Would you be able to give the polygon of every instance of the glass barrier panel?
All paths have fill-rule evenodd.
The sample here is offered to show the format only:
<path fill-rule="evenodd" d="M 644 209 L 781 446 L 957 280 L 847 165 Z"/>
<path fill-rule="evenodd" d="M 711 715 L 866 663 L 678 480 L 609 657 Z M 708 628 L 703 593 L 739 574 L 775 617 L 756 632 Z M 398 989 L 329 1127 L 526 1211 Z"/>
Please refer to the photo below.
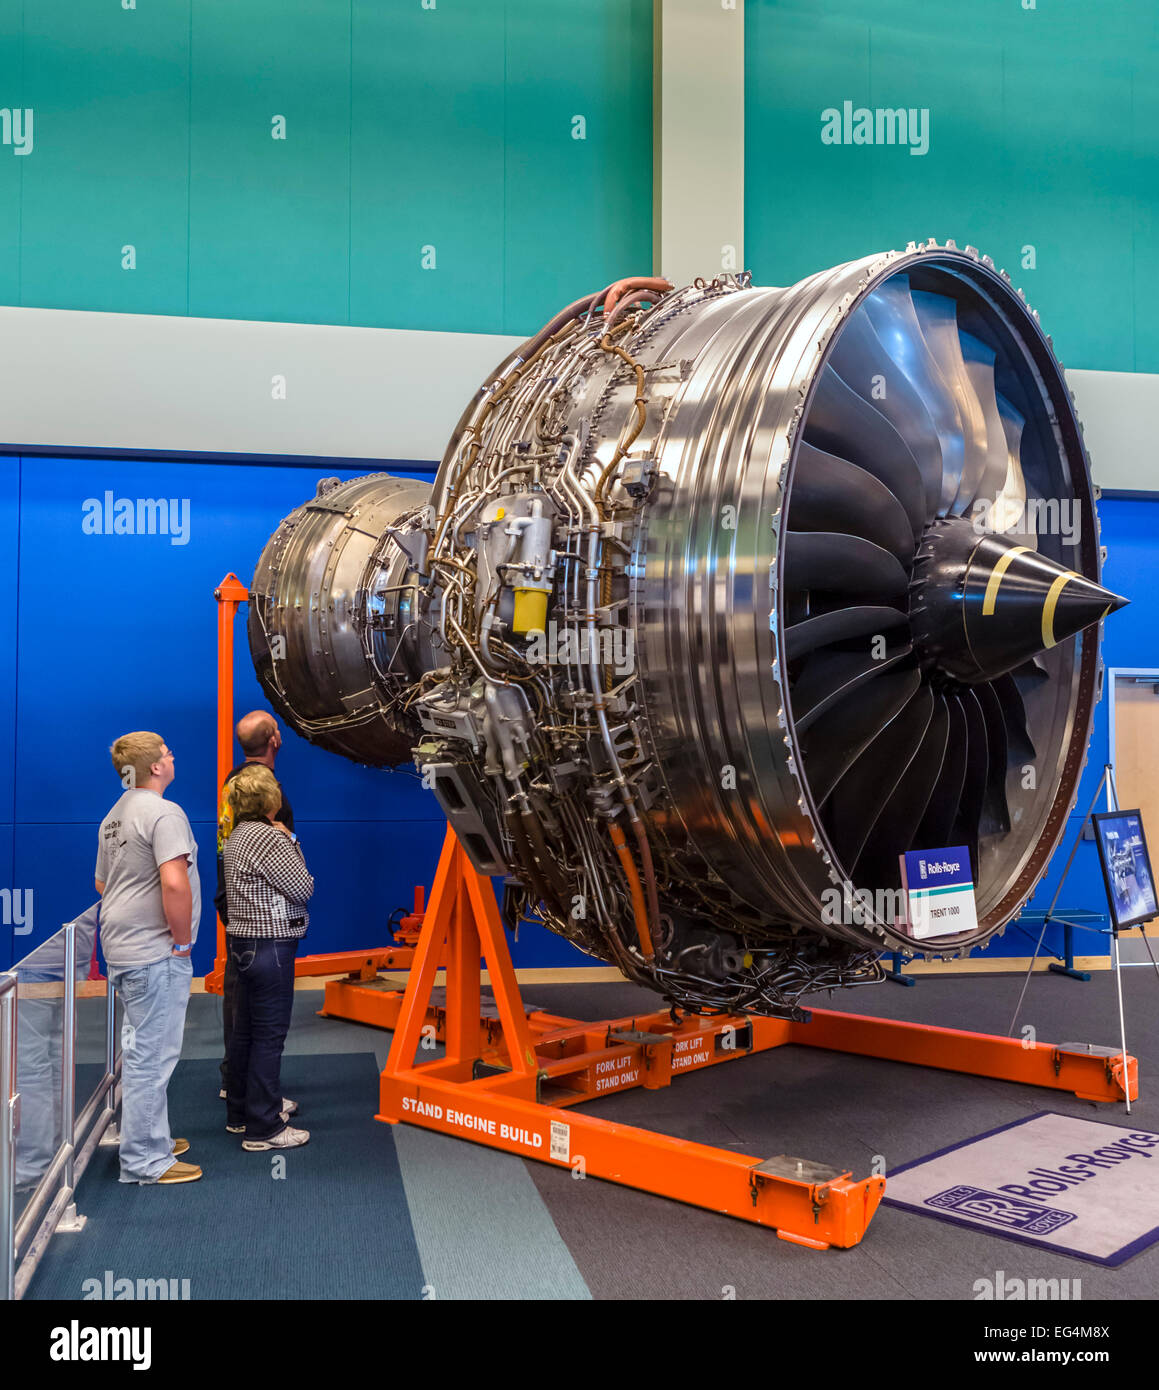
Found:
<path fill-rule="evenodd" d="M 64 1134 L 62 1110 L 62 1070 L 65 1015 L 65 933 L 63 929 L 31 951 L 12 968 L 17 977 L 17 1039 L 16 1086 L 20 1096 L 20 1119 L 15 1146 L 15 1214 L 17 1221 L 60 1148 Z"/>

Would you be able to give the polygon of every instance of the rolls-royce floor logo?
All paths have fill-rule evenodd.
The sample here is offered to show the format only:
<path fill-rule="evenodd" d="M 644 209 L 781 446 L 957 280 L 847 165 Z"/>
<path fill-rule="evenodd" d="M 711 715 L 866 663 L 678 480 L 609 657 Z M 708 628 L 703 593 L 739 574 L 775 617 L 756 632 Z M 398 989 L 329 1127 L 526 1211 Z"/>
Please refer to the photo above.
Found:
<path fill-rule="evenodd" d="M 939 1210 L 961 1214 L 1027 1235 L 1046 1235 L 1076 1219 L 1076 1214 L 1059 1209 L 1044 1208 L 1033 1203 L 968 1185 L 958 1185 L 925 1199 L 925 1205 Z"/>

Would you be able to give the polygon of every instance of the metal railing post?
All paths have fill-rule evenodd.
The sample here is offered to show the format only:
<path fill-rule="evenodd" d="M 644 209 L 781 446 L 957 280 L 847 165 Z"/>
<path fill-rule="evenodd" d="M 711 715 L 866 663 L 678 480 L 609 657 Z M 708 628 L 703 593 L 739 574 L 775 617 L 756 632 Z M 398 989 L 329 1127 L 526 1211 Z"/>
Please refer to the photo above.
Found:
<path fill-rule="evenodd" d="M 75 1137 L 75 1007 L 76 991 L 75 924 L 70 922 L 64 926 L 64 1003 L 62 1025 L 62 1073 L 61 1077 L 62 1133 L 63 1141 L 72 1149 Z M 64 1179 L 66 1187 L 73 1188 L 73 1159 L 71 1153 L 66 1161 Z"/>
<path fill-rule="evenodd" d="M 117 1061 L 116 1044 L 116 990 L 111 980 L 106 975 L 106 1027 L 105 1050 L 105 1074 L 108 1086 L 104 1101 L 105 1115 L 101 1121 L 102 1136 L 99 1142 L 103 1147 L 119 1144 L 119 1137 L 114 1119 L 117 1107 L 116 1096 L 117 1085 L 116 1070 Z"/>
<path fill-rule="evenodd" d="M 17 978 L 13 972 L 0 975 L 0 1088 L 0 1207 L 0 1239 L 4 1243 L 0 1255 L 0 1299 L 11 1301 L 15 1298 L 15 1208 L 14 1189 L 15 1167 L 15 1138 L 19 1120 L 19 1098 L 16 1088 Z"/>
<path fill-rule="evenodd" d="M 62 1033 L 62 1070 L 61 1087 L 63 1144 L 66 1150 L 63 1184 L 68 1194 L 65 1207 L 57 1228 L 62 1231 L 79 1231 L 85 1225 L 85 1218 L 78 1216 L 75 1204 L 75 1149 L 76 1129 L 75 1096 L 76 998 L 76 923 L 71 922 L 64 925 L 64 1011 Z"/>

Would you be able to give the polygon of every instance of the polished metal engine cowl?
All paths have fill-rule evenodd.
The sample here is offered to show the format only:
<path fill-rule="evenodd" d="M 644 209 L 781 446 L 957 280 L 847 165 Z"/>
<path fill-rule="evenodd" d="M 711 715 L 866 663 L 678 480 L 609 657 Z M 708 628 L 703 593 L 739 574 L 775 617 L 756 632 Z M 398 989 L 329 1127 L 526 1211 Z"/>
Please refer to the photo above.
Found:
<path fill-rule="evenodd" d="M 882 949 L 953 955 L 985 942 L 1013 916 L 1041 877 L 1074 801 L 1099 683 L 1099 620 L 1124 601 L 1100 587 L 1100 548 L 1088 462 L 1064 375 L 1031 310 L 985 256 L 931 243 L 842 265 L 780 290 L 729 275 L 676 290 L 659 280 L 627 280 L 571 305 L 499 367 L 461 417 L 433 488 L 380 475 L 329 487 L 285 521 L 263 553 L 253 584 L 250 635 L 257 671 L 275 706 L 305 736 L 357 760 L 389 766 L 412 754 L 479 870 L 510 875 L 503 903 L 509 921 L 531 916 L 684 1007 L 792 1014 L 804 990 L 879 977 Z M 976 881 L 978 928 L 915 942 L 898 891 L 901 852 L 966 845 Z"/>

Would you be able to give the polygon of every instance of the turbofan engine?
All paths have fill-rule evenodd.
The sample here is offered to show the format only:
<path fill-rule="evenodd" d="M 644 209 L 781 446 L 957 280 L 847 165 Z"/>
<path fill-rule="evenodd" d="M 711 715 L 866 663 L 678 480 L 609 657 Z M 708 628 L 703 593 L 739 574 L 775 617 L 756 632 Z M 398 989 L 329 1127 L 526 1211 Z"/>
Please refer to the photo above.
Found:
<path fill-rule="evenodd" d="M 506 921 L 535 920 L 684 1008 L 797 1016 L 802 992 L 881 978 L 882 951 L 959 956 L 1002 930 L 1041 879 L 1074 800 L 1100 684 L 1099 620 L 1126 601 L 1101 588 L 1099 535 L 1087 458 L 1064 374 L 1033 313 L 987 256 L 932 242 L 842 265 L 787 288 L 753 288 L 744 274 L 674 289 L 664 280 L 626 280 L 568 306 L 497 369 L 460 418 L 433 486 L 379 474 L 344 483 L 329 479 L 281 525 L 264 550 L 252 584 L 249 635 L 257 672 L 274 708 L 307 739 L 360 762 L 390 767 L 413 758 L 479 872 L 506 876 Z M 978 927 L 917 942 L 905 922 L 898 855 L 956 844 L 969 848 Z"/>

